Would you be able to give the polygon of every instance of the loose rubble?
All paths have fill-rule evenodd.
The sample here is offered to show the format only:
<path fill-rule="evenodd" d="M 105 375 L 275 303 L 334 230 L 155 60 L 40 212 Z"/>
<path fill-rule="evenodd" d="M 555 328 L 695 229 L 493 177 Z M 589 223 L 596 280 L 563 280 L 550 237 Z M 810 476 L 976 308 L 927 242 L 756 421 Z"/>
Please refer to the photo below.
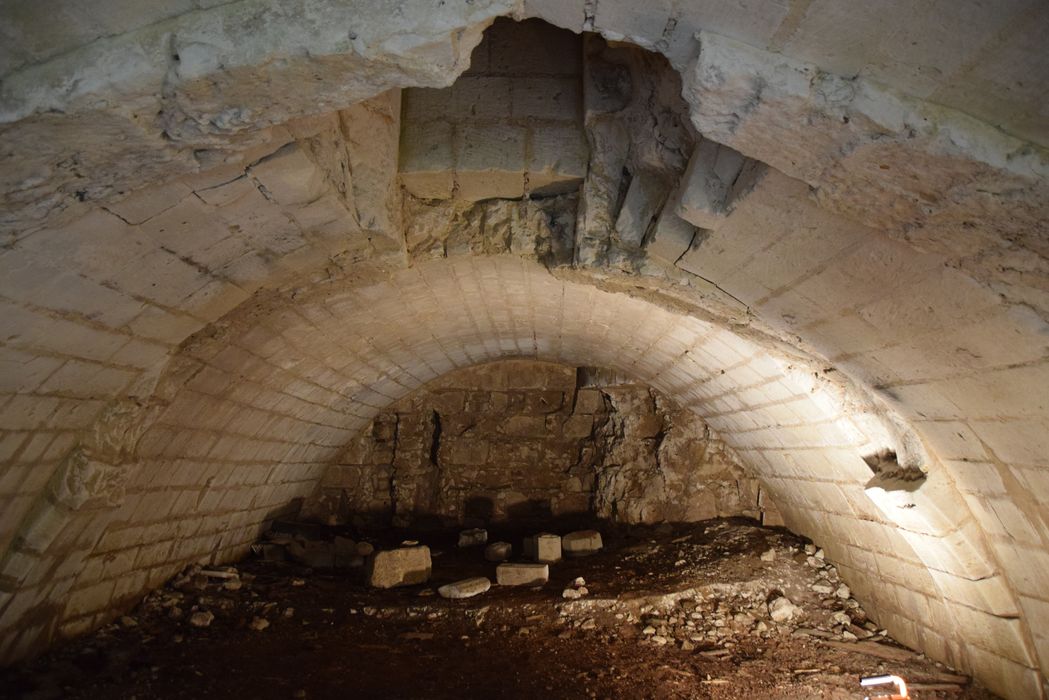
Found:
<path fill-rule="evenodd" d="M 70 646 L 127 647 L 154 660 L 116 676 L 117 687 L 83 676 L 59 685 L 53 697 L 188 697 L 246 695 L 260 697 L 326 696 L 313 683 L 351 656 L 355 668 L 389 668 L 391 673 L 356 675 L 355 690 L 361 697 L 406 696 L 418 691 L 437 698 L 484 695 L 506 678 L 486 675 L 485 668 L 503 668 L 497 660 L 520 658 L 529 675 L 507 697 L 569 696 L 602 697 L 691 696 L 713 687 L 726 689 L 718 698 L 793 697 L 853 698 L 858 675 L 899 671 L 927 698 L 987 700 L 991 697 L 962 677 L 897 644 L 868 616 L 818 548 L 786 533 L 730 521 L 709 521 L 695 526 L 640 528 L 619 531 L 596 553 L 551 564 L 531 561 L 489 562 L 491 545 L 458 548 L 458 532 L 441 541 L 424 537 L 376 542 L 367 567 L 316 569 L 294 559 L 273 560 L 263 547 L 239 567 L 188 567 L 107 628 Z M 294 687 L 274 687 L 258 681 L 287 666 L 285 658 L 261 657 L 254 676 L 238 672 L 263 641 L 311 651 L 295 657 Z M 301 545 L 313 538 L 333 542 L 333 549 L 360 556 L 356 537 L 354 547 L 319 532 L 291 538 Z M 55 669 L 42 665 L 37 682 L 51 682 Z M 439 664 L 416 664 L 417 656 L 439 659 Z"/>

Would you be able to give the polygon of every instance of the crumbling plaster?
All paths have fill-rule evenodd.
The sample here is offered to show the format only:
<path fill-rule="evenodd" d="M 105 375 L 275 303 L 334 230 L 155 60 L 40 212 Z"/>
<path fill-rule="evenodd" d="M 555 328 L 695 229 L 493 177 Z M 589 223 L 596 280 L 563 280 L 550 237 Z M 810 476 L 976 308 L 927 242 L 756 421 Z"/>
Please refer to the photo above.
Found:
<path fill-rule="evenodd" d="M 1046 230 L 1048 193 L 1042 51 L 1018 56 L 1004 36 L 1035 37 L 1047 14 L 1035 2 L 996 7 L 994 21 L 963 22 L 967 42 L 900 49 L 873 23 L 862 41 L 818 28 L 850 24 L 848 3 L 814 2 L 744 11 L 717 3 L 665 3 L 641 10 L 605 2 L 269 4 L 240 2 L 112 20 L 103 12 L 90 24 L 62 12 L 44 43 L 35 10 L 15 8 L 2 83 L 4 332 L 4 495 L 0 584 L 0 656 L 15 659 L 60 636 L 89 628 L 190 558 L 235 556 L 266 519 L 311 488 L 336 450 L 383 406 L 441 372 L 488 359 L 522 356 L 617 367 L 686 402 L 718 429 L 774 494 L 792 528 L 823 541 L 856 593 L 897 637 L 968 670 L 1010 697 L 1043 697 L 1049 657 L 1046 445 Z M 399 95 L 389 88 L 451 84 L 493 17 L 513 13 L 655 48 L 679 71 L 695 131 L 773 168 L 715 229 L 698 236 L 671 265 L 636 252 L 617 257 L 584 256 L 587 220 L 570 232 L 571 265 L 536 266 L 536 247 L 440 248 L 424 257 L 410 251 L 396 181 Z M 862 457 L 885 447 L 929 475 L 917 491 L 873 485 Z M 975 4 L 887 13 L 898 26 L 937 27 L 981 11 Z M 711 336 L 717 351 L 693 352 L 694 342 Z M 321 352 L 334 324 L 341 344 Z M 268 356 L 262 341 L 291 344 Z"/>

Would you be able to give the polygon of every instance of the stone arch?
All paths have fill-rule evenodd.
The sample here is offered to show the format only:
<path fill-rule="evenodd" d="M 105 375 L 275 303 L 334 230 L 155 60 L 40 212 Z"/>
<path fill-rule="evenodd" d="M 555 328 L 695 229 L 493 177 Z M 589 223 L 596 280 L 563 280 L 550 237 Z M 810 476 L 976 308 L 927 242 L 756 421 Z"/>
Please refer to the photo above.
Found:
<path fill-rule="evenodd" d="M 328 277 L 334 260 L 380 258 L 401 245 L 400 223 L 388 200 L 353 215 L 353 226 L 329 226 L 347 211 L 327 192 L 290 188 L 286 202 L 263 201 L 250 180 L 311 169 L 299 143 L 317 125 L 302 117 L 342 108 L 373 127 L 397 111 L 374 96 L 390 87 L 449 84 L 493 17 L 514 13 L 660 50 L 682 74 L 692 122 L 702 134 L 772 167 L 766 185 L 664 274 L 648 264 L 622 277 L 618 270 L 556 275 L 564 284 L 585 282 L 605 295 L 641 285 L 664 309 L 701 296 L 704 310 L 734 301 L 738 315 L 714 314 L 738 334 L 760 333 L 793 360 L 778 368 L 795 388 L 813 385 L 826 413 L 845 407 L 859 434 L 829 421 L 842 443 L 794 457 L 805 445 L 777 432 L 806 425 L 768 396 L 761 414 L 778 416 L 770 426 L 748 425 L 734 394 L 707 396 L 680 366 L 663 370 L 714 419 L 736 430 L 737 442 L 778 495 L 801 477 L 812 488 L 794 491 L 794 528 L 809 534 L 862 531 L 853 541 L 828 546 L 861 594 L 872 576 L 891 585 L 868 586 L 867 598 L 899 638 L 976 672 L 989 686 L 1011 695 L 1044 697 L 1047 658 L 1046 545 L 1046 308 L 1047 141 L 1037 96 L 1001 86 L 1029 68 L 991 36 L 1006 21 L 1019 38 L 1036 36 L 1045 9 L 1015 10 L 963 28 L 976 48 L 911 56 L 907 66 L 883 58 L 892 45 L 838 52 L 820 43 L 818 14 L 763 7 L 749 15 L 721 12 L 712 4 L 663 3 L 642 13 L 619 2 L 444 3 L 439 12 L 413 11 L 390 17 L 378 3 L 319 3 L 308 16 L 250 1 L 121 23 L 106 17 L 95 33 L 67 32 L 49 48 L 18 43 L 5 65 L 3 94 L 4 192 L 4 486 L 0 627 L 20 631 L 1 642 L 3 658 L 21 655 L 54 636 L 87 629 L 101 619 L 97 600 L 121 600 L 163 578 L 163 565 L 117 581 L 139 534 L 111 525 L 155 510 L 161 497 L 128 499 L 148 471 L 128 469 L 160 433 L 153 417 L 177 407 L 184 376 L 197 376 L 201 338 L 179 345 L 202 328 L 221 346 L 231 312 L 261 290 L 302 287 Z M 190 544 L 174 558 L 194 556 L 208 542 L 223 557 L 240 547 L 268 505 L 219 517 L 226 539 L 179 531 Z M 901 467 L 927 466 L 925 479 L 875 482 L 866 494 L 851 493 L 871 473 L 861 458 L 891 445 Z M 325 447 L 326 427 L 314 422 L 299 444 L 267 448 L 307 473 L 306 453 Z M 360 391 L 347 399 L 363 408 L 344 417 L 362 420 L 384 395 Z M 358 151 L 359 165 L 378 162 L 390 135 L 376 126 L 373 152 Z M 378 165 L 360 185 L 381 201 L 387 184 Z M 299 487 L 291 480 L 264 486 L 275 504 Z M 918 28 L 928 24 L 909 8 L 892 19 Z M 251 231 L 213 244 L 222 228 L 235 224 Z M 216 507 L 218 477 L 199 506 Z M 854 474 L 848 493 L 828 473 Z M 985 90 L 976 101 L 963 88 L 974 79 Z M 1000 67 L 1003 82 L 979 73 L 983 65 Z M 296 421 L 273 416 L 265 424 L 281 430 Z M 294 236 L 272 224 L 281 217 L 294 221 Z M 245 463 L 225 480 L 249 479 Z M 268 454 L 262 443 L 247 454 L 258 461 Z M 820 508 L 826 501 L 848 504 L 835 512 Z M 261 80 L 275 87 L 264 95 L 254 88 Z"/>
<path fill-rule="evenodd" d="M 717 428 L 778 501 L 788 525 L 821 541 L 848 581 L 883 623 L 929 649 L 939 639 L 947 660 L 962 652 L 948 641 L 959 630 L 909 622 L 917 603 L 949 625 L 951 605 L 1007 605 L 1009 599 L 966 509 L 935 463 L 916 485 L 877 487 L 873 503 L 864 493 L 873 475 L 862 457 L 881 448 L 894 449 L 889 432 L 849 406 L 849 388 L 816 379 L 818 365 L 806 366 L 804 358 L 779 356 L 722 326 L 636 298 L 557 277 L 539 265 L 516 257 L 466 257 L 424 263 L 361 285 L 320 285 L 313 291 L 298 290 L 294 304 L 246 309 L 218 329 L 190 341 L 162 379 L 164 408 L 151 410 L 120 481 L 127 493 L 89 492 L 111 500 L 80 512 L 87 500 L 61 500 L 30 522 L 22 537 L 22 555 L 45 554 L 83 563 L 68 580 L 69 603 L 53 612 L 67 632 L 106 619 L 114 608 L 194 559 L 226 559 L 243 553 L 265 523 L 288 502 L 308 495 L 339 447 L 386 405 L 448 371 L 499 358 L 520 357 L 605 366 L 638 378 L 673 397 Z M 867 578 L 874 571 L 900 571 L 896 584 L 871 586 Z M 91 532 L 94 523 L 96 541 L 68 544 L 62 534 Z M 973 592 L 943 581 L 982 579 Z M 53 541 L 36 544 L 31 533 L 52 532 Z M 20 578 L 23 586 L 34 583 L 32 567 Z M 7 559 L 6 574 L 16 575 L 12 566 L 27 562 Z M 88 471 L 78 460 L 69 478 Z"/>

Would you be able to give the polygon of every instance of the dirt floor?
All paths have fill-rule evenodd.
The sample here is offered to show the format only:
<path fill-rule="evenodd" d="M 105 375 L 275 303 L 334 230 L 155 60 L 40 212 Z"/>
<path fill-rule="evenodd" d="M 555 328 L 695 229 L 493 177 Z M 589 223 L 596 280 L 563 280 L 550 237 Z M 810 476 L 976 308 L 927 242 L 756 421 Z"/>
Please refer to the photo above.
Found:
<path fill-rule="evenodd" d="M 434 593 L 438 585 L 472 576 L 494 576 L 495 565 L 484 560 L 481 547 L 458 549 L 450 536 L 417 537 L 433 549 L 433 578 L 424 586 L 377 591 L 364 588 L 361 570 L 317 572 L 297 564 L 249 560 L 225 572 L 226 578 L 198 574 L 180 577 L 116 623 L 27 664 L 0 671 L 0 696 L 26 698 L 587 698 L 860 699 L 859 676 L 894 672 L 910 681 L 914 698 L 988 699 L 994 696 L 921 656 L 894 644 L 866 615 L 816 548 L 789 533 L 757 527 L 752 522 L 715 520 L 693 525 L 606 531 L 604 552 L 551 565 L 551 582 L 537 589 L 498 587 L 468 600 L 445 600 Z M 563 597 L 580 576 L 588 593 L 573 601 Z"/>

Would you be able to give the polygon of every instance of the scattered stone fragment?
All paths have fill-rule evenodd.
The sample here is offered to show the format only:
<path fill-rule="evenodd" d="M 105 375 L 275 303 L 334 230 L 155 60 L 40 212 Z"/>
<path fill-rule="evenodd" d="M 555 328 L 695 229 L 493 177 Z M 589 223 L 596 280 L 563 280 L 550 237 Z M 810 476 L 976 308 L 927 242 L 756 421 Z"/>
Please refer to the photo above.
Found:
<path fill-rule="evenodd" d="M 499 585 L 512 586 L 528 585 L 532 586 L 545 584 L 549 578 L 549 566 L 545 564 L 521 563 L 502 563 L 497 566 L 496 573 L 497 582 Z"/>
<path fill-rule="evenodd" d="M 270 622 L 264 618 L 260 617 L 255 617 L 249 624 L 249 628 L 255 631 L 260 631 L 264 630 L 270 626 Z"/>
<path fill-rule="evenodd" d="M 776 558 L 776 552 L 774 548 L 769 548 L 760 555 L 760 560 L 766 562 L 773 562 Z"/>
<path fill-rule="evenodd" d="M 386 588 L 424 583 L 429 580 L 432 568 L 432 563 L 429 546 L 411 546 L 375 552 L 368 560 L 365 575 L 367 585 L 377 588 Z"/>
<path fill-rule="evenodd" d="M 789 622 L 797 616 L 802 613 L 802 609 L 794 604 L 786 597 L 778 597 L 769 603 L 768 606 L 770 617 L 776 622 Z"/>
<path fill-rule="evenodd" d="M 582 530 L 569 533 L 561 538 L 561 548 L 566 557 L 578 557 L 590 555 L 600 551 L 603 547 L 602 534 L 595 530 Z"/>
<path fill-rule="evenodd" d="M 451 599 L 460 599 L 469 598 L 487 592 L 491 586 L 490 580 L 486 577 L 472 577 L 438 587 L 438 592 L 441 597 Z"/>
<path fill-rule="evenodd" d="M 486 543 L 488 535 L 486 530 L 482 528 L 475 528 L 462 531 L 459 533 L 458 542 L 458 547 L 469 547 L 482 545 Z"/>
<path fill-rule="evenodd" d="M 199 611 L 192 613 L 189 619 L 189 625 L 200 628 L 206 628 L 213 622 L 215 615 L 210 611 Z"/>
<path fill-rule="evenodd" d="M 849 587 L 845 584 L 841 584 L 835 591 L 835 595 L 839 598 L 845 600 L 849 599 L 851 596 L 851 591 Z"/>
<path fill-rule="evenodd" d="M 356 550 L 357 555 L 362 558 L 370 556 L 374 551 L 374 547 L 371 543 L 362 541 L 357 543 Z"/>
<path fill-rule="evenodd" d="M 524 555 L 540 563 L 558 563 L 561 559 L 562 549 L 560 536 L 548 533 L 541 533 L 524 539 Z"/>
<path fill-rule="evenodd" d="M 506 561 L 512 555 L 512 545 L 507 542 L 499 541 L 487 545 L 484 551 L 484 556 L 487 561 L 498 562 Z"/>

